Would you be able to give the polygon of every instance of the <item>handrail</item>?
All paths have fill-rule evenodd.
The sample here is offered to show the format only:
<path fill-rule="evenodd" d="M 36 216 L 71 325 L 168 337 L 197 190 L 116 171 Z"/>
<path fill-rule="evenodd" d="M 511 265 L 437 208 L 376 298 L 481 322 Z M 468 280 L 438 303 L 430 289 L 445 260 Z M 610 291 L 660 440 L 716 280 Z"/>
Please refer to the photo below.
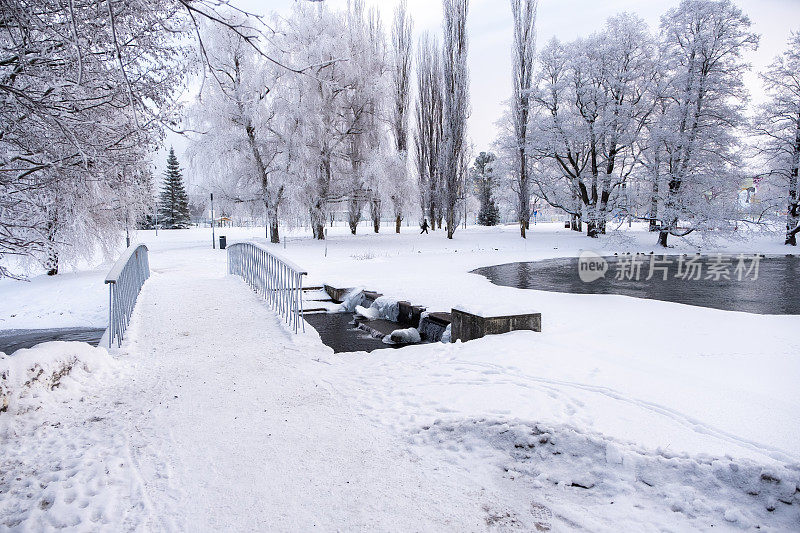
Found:
<path fill-rule="evenodd" d="M 248 241 L 230 244 L 227 248 L 228 270 L 229 274 L 241 276 L 253 290 L 268 300 L 275 310 L 297 334 L 299 327 L 304 331 L 302 295 L 302 277 L 308 273 L 292 262 L 275 254 L 265 246 L 255 242 Z"/>
<path fill-rule="evenodd" d="M 150 275 L 147 245 L 140 244 L 128 248 L 122 256 L 114 265 L 107 275 L 105 281 L 109 286 L 109 349 L 116 337 L 118 348 L 121 344 L 141 288 Z"/>

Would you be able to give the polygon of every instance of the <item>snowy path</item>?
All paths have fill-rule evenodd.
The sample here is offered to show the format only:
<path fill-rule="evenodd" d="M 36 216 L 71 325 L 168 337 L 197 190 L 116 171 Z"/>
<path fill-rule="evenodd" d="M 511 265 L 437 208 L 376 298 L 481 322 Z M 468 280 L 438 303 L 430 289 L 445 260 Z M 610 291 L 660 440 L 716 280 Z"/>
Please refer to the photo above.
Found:
<path fill-rule="evenodd" d="M 135 391 L 125 398 L 135 433 L 130 448 L 144 487 L 148 526 L 192 531 L 213 529 L 234 530 L 384 529 L 418 530 L 443 528 L 461 530 L 482 528 L 487 498 L 469 480 L 400 450 L 388 432 L 358 417 L 340 396 L 315 379 L 313 365 L 322 365 L 299 353 L 301 348 L 264 304 L 237 279 L 206 275 L 187 276 L 182 269 L 160 273 L 156 264 L 154 276 L 144 288 L 121 356 L 130 361 Z"/>

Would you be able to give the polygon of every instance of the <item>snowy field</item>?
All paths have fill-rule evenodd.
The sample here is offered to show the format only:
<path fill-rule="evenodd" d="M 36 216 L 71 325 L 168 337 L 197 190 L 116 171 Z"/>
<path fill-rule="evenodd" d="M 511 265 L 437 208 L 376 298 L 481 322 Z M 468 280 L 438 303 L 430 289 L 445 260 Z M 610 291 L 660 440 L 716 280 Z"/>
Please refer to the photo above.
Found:
<path fill-rule="evenodd" d="M 495 286 L 469 271 L 480 266 L 576 255 L 585 249 L 602 253 L 655 251 L 653 235 L 638 229 L 593 240 L 551 224 L 539 224 L 528 241 L 520 240 L 516 227 L 461 229 L 452 241 L 405 227 L 403 234 L 350 234 L 345 227 L 331 228 L 328 243 L 311 240 L 301 229 L 290 232 L 286 245 L 269 245 L 310 271 L 306 283 L 365 288 L 444 312 L 457 305 L 504 314 L 533 309 L 543 314 L 543 333 L 517 332 L 476 341 L 334 355 L 311 329 L 293 338 L 241 281 L 225 276 L 225 252 L 210 249 L 209 229 L 137 233 L 136 239 L 150 246 L 152 277 L 145 286 L 126 342 L 111 354 L 76 343 L 49 344 L 0 359 L 9 407 L 0 416 L 0 529 L 40 530 L 67 527 L 88 530 L 379 530 L 800 531 L 800 338 L 800 316 L 755 315 L 618 296 L 557 294 Z M 104 325 L 106 312 L 105 264 L 95 269 L 24 282 L 0 281 L 0 329 Z M 786 254 L 774 235 L 749 239 L 679 244 L 669 252 Z M 218 230 L 231 241 L 263 236 L 263 228 Z M 40 360 L 36 381 L 24 376 Z"/>

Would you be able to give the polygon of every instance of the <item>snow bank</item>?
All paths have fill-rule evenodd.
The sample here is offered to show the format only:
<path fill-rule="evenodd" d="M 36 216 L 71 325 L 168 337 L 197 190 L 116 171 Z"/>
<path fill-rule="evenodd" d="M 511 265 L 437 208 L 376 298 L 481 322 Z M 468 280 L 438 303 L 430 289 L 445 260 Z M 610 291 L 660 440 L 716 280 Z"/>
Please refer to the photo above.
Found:
<path fill-rule="evenodd" d="M 521 478 L 529 480 L 535 489 L 559 491 L 559 499 L 582 501 L 585 505 L 586 499 L 617 503 L 616 514 L 626 505 L 650 514 L 649 519 L 669 517 L 669 511 L 682 514 L 685 520 L 712 520 L 741 528 L 762 527 L 790 530 L 800 522 L 800 464 L 765 464 L 750 460 L 672 453 L 665 449 L 654 450 L 616 441 L 601 434 L 584 432 L 567 425 L 551 426 L 514 420 L 473 418 L 452 422 L 437 421 L 418 430 L 411 439 L 416 443 L 434 445 L 465 457 L 467 451 L 476 460 L 484 460 L 488 457 L 512 479 Z M 488 448 L 489 453 L 475 453 Z"/>
<path fill-rule="evenodd" d="M 411 328 L 394 330 L 391 334 L 384 337 L 382 341 L 386 344 L 415 344 L 421 342 L 421 337 L 419 331 L 415 328 Z"/>
<path fill-rule="evenodd" d="M 0 352 L 0 412 L 17 413 L 39 408 L 48 396 L 57 389 L 72 394 L 80 391 L 92 380 L 96 380 L 101 374 L 110 370 L 113 363 L 106 349 L 79 342 L 56 342 L 42 343 L 29 349 L 21 349 L 10 355 Z"/>

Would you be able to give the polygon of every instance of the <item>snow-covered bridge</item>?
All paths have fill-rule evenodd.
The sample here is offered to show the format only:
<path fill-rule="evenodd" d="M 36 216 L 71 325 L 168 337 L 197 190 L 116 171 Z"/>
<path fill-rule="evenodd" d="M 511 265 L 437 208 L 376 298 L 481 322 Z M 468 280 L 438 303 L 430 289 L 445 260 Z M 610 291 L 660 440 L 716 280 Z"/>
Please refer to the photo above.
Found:
<path fill-rule="evenodd" d="M 72 409 L 56 409 L 61 423 L 41 428 L 39 439 L 4 463 L 9 481 L 0 485 L 0 523 L 36 528 L 68 526 L 87 528 L 202 531 L 293 530 L 476 530 L 484 524 L 484 505 L 500 505 L 482 487 L 454 469 L 407 452 L 388 431 L 365 420 L 329 383 L 316 377 L 327 348 L 294 335 L 279 316 L 239 278 L 226 275 L 225 255 L 195 247 L 150 255 L 151 277 L 143 286 L 120 348 L 113 348 L 115 377 L 90 393 Z M 41 508 L 28 509 L 13 503 L 13 495 L 39 484 L 47 488 Z M 60 506 L 57 513 L 47 511 L 51 505 Z"/>

